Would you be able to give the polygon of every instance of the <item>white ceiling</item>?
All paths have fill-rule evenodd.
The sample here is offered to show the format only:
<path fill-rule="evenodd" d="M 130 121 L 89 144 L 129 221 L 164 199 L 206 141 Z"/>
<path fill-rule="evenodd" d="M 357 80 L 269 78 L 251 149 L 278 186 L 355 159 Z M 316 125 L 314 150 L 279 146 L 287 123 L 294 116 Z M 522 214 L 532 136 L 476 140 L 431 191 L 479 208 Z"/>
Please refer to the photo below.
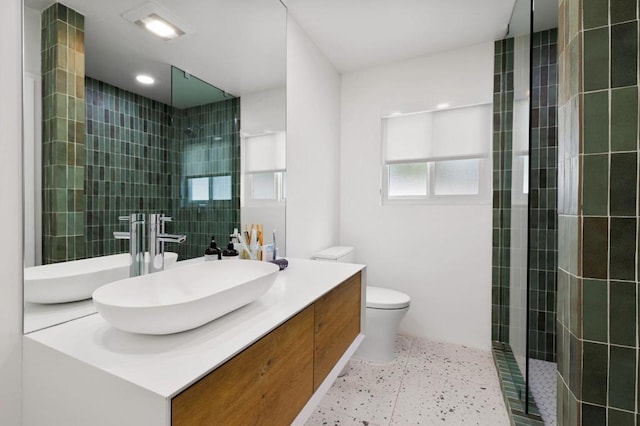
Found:
<path fill-rule="evenodd" d="M 170 41 L 163 40 L 122 18 L 122 14 L 148 1 L 146 0 L 62 0 L 63 4 L 85 15 L 86 74 L 90 76 L 122 88 L 170 104 L 171 75 L 170 64 L 175 66 L 231 94 L 241 95 L 284 86 L 286 65 L 286 8 L 277 0 L 153 0 L 166 9 L 190 30 L 186 35 Z M 135 75 L 142 72 L 152 75 L 157 81 L 153 86 L 142 86 L 135 82 Z M 28 7 L 41 11 L 52 4 L 53 0 L 25 0 Z"/>
<path fill-rule="evenodd" d="M 122 18 L 124 13 L 148 0 L 64 0 L 64 4 L 85 15 L 86 75 L 165 103 L 170 103 L 171 64 L 235 96 L 285 86 L 286 22 L 285 9 L 278 0 L 155 0 L 191 29 L 190 33 L 171 41 L 164 41 Z M 288 10 L 341 73 L 504 38 L 516 0 L 284 0 Z M 557 26 L 557 0 L 536 0 L 536 30 Z M 151 87 L 142 87 L 133 80 L 140 71 L 156 77 L 157 84 Z M 53 0 L 25 0 L 27 6 L 41 11 L 51 4 Z"/>
<path fill-rule="evenodd" d="M 480 43 L 494 41 L 505 36 L 515 0 L 286 0 L 288 10 L 340 72 L 346 72 Z"/>

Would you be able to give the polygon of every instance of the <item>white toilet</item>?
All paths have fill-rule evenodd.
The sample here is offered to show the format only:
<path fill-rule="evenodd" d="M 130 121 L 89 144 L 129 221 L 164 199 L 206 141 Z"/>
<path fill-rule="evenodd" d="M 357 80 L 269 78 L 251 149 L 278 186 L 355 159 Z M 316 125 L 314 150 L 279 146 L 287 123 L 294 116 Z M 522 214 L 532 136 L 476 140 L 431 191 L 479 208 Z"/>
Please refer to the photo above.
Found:
<path fill-rule="evenodd" d="M 385 363 L 392 361 L 395 355 L 395 341 L 400 323 L 408 311 L 410 304 L 410 296 L 394 290 L 384 288 L 367 286 L 366 293 L 366 327 L 365 331 L 366 337 L 356 352 L 354 357 L 372 362 Z M 313 258 L 317 260 L 350 263 L 354 261 L 353 247 L 332 247 L 317 253 Z"/>

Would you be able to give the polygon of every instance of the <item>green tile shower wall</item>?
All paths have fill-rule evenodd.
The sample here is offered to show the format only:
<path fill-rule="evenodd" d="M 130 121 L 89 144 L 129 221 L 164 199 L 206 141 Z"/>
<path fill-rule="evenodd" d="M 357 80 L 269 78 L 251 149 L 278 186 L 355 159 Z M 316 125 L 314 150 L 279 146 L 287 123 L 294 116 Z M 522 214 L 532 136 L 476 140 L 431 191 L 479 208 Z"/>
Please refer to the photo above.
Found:
<path fill-rule="evenodd" d="M 639 419 L 640 383 L 638 372 L 638 250 L 638 58 L 638 0 L 561 0 L 559 6 L 559 146 L 558 179 L 559 205 L 558 312 L 557 321 L 558 343 L 558 419 L 560 425 L 636 425 Z"/>
<path fill-rule="evenodd" d="M 513 85 L 514 63 L 514 39 L 495 41 L 494 54 L 493 124 L 493 205 L 492 212 L 493 216 L 492 261 L 492 340 L 507 343 L 509 338 L 509 308 L 510 252 L 511 201 L 512 139 L 512 130 L 510 124 L 513 120 L 513 108 L 514 90 Z"/>
<path fill-rule="evenodd" d="M 86 243 L 88 256 L 98 256 L 128 251 L 128 241 L 113 239 L 113 232 L 127 229 L 126 223 L 118 221 L 118 216 L 133 213 L 163 213 L 175 219 L 167 225 L 167 232 L 187 234 L 187 241 L 182 244 L 168 244 L 165 250 L 178 252 L 180 259 L 202 256 L 212 234 L 217 235 L 221 243 L 226 243 L 225 239 L 235 227 L 239 227 L 239 190 L 240 173 L 239 110 L 240 100 L 236 99 L 180 110 L 87 77 L 86 84 L 87 133 L 86 160 Z M 190 205 L 187 201 L 185 172 L 189 169 L 197 171 L 197 176 L 226 174 L 232 176 L 232 200 L 211 202 L 204 206 Z M 201 162 L 197 164 L 183 164 L 185 149 L 198 143 Z M 195 129 L 195 137 L 184 131 L 188 128 Z"/>
<path fill-rule="evenodd" d="M 186 233 L 188 237 L 186 242 L 170 249 L 178 251 L 179 258 L 191 258 L 203 255 L 210 242 L 211 236 L 215 236 L 219 246 L 225 247 L 234 228 L 240 228 L 240 140 L 239 136 L 240 116 L 240 97 L 229 100 L 190 108 L 180 111 L 174 122 L 174 127 L 178 133 L 175 141 L 177 150 L 169 159 L 172 174 L 181 178 L 173 181 L 172 193 L 180 195 L 171 199 L 171 206 L 175 220 L 171 225 L 174 232 Z M 231 200 L 210 201 L 204 204 L 194 204 L 188 202 L 187 177 L 224 176 L 230 174 L 232 181 Z M 184 155 L 188 152 L 193 152 L 200 161 L 187 160 Z"/>
<path fill-rule="evenodd" d="M 114 240 L 112 232 L 129 230 L 126 222 L 119 222 L 118 216 L 134 213 L 163 213 L 170 215 L 169 199 L 177 195 L 172 192 L 172 180 L 179 177 L 169 172 L 168 160 L 175 154 L 175 130 L 171 125 L 171 118 L 174 113 L 173 109 L 169 106 L 87 77 L 86 82 L 86 232 L 87 257 L 93 257 L 124 252 L 128 250 L 128 240 Z"/>
<path fill-rule="evenodd" d="M 84 126 L 85 115 L 84 100 L 84 16 L 59 3 L 55 3 L 43 12 L 41 17 L 43 96 L 42 181 L 43 193 L 43 263 L 51 263 L 77 259 L 85 257 L 84 234 L 84 145 L 85 141 Z"/>
<path fill-rule="evenodd" d="M 556 362 L 556 302 L 557 246 L 557 75 L 557 29 L 545 31 L 534 33 L 532 37 L 531 75 L 532 93 L 530 100 L 532 109 L 530 166 L 531 170 L 530 189 L 530 199 L 529 286 L 529 357 Z"/>

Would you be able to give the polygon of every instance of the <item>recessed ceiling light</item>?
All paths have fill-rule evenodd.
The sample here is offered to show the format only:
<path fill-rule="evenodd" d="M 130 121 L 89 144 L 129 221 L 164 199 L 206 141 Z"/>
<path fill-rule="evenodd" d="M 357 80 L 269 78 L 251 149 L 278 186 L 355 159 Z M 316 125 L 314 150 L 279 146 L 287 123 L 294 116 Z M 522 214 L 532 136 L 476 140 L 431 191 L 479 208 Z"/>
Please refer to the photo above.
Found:
<path fill-rule="evenodd" d="M 141 74 L 136 76 L 136 80 L 141 83 L 147 85 L 153 84 L 156 81 L 150 76 Z"/>
<path fill-rule="evenodd" d="M 448 103 L 441 103 L 436 106 L 437 109 L 442 109 L 447 108 L 451 105 Z"/>

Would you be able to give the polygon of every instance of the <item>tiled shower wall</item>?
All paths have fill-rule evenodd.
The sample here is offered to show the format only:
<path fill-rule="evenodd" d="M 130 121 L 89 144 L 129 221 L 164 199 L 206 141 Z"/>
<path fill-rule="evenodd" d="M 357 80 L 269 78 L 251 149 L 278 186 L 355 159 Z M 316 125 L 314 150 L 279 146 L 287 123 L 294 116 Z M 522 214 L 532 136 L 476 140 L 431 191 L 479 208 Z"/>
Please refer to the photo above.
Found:
<path fill-rule="evenodd" d="M 514 68 L 514 39 L 495 41 L 494 56 L 493 127 L 493 196 L 492 281 L 492 340 L 508 343 L 509 339 L 510 261 L 511 231 L 511 189 L 513 102 L 514 94 L 513 88 Z"/>
<path fill-rule="evenodd" d="M 529 356 L 555 362 L 556 346 L 555 329 L 556 307 L 557 227 L 557 29 L 533 33 L 532 70 L 532 83 L 533 89 L 531 98 L 532 116 L 532 149 L 529 162 L 532 172 L 529 184 L 531 193 L 530 290 Z M 495 45 L 494 91 L 493 196 L 493 232 L 492 339 L 509 343 L 510 260 L 512 211 L 513 103 L 513 64 L 514 46 L 513 39 L 499 40 Z"/>
<path fill-rule="evenodd" d="M 166 105 L 87 77 L 86 82 L 86 175 L 85 183 L 86 201 L 86 234 L 87 256 L 92 257 L 127 252 L 129 243 L 125 240 L 114 240 L 113 231 L 128 231 L 128 223 L 118 221 L 119 216 L 134 213 L 169 213 L 169 200 L 173 195 L 171 191 L 172 176 L 169 172 L 168 162 L 175 144 L 174 129 L 170 126 L 173 109 Z"/>
<path fill-rule="evenodd" d="M 165 250 L 178 252 L 181 259 L 196 257 L 203 254 L 211 235 L 227 236 L 239 223 L 239 177 L 240 172 L 239 115 L 239 98 L 182 110 L 146 98 L 87 77 L 86 83 L 87 91 L 86 107 L 87 111 L 86 181 L 86 243 L 88 256 L 100 256 L 128 251 L 128 240 L 114 240 L 113 231 L 127 231 L 127 223 L 118 221 L 119 216 L 134 213 L 163 213 L 175 219 L 165 226 L 168 233 L 187 233 L 187 241 L 180 245 L 168 244 Z M 230 174 L 233 182 L 232 200 L 208 202 L 205 206 L 189 204 L 187 200 L 185 173 L 189 170 L 199 170 L 198 177 L 219 174 Z M 199 144 L 199 164 L 184 164 L 184 152 L 194 144 Z M 184 131 L 188 128 L 196 129 L 196 136 L 190 136 Z"/>
<path fill-rule="evenodd" d="M 169 225 L 172 232 L 188 234 L 187 242 L 179 245 L 174 245 L 166 250 L 177 251 L 181 259 L 202 256 L 209 245 L 211 237 L 215 235 L 219 248 L 224 249 L 234 228 L 240 228 L 240 142 L 239 138 L 240 116 L 240 97 L 228 100 L 186 109 L 178 112 L 174 121 L 174 128 L 176 132 L 175 147 L 169 159 L 171 174 L 179 178 L 174 179 L 172 187 L 171 210 L 175 220 Z M 208 177 L 231 176 L 231 199 L 205 202 L 189 202 L 187 178 Z"/>
<path fill-rule="evenodd" d="M 561 0 L 559 6 L 559 188 L 558 353 L 558 421 L 562 425 L 636 425 L 639 417 L 638 337 L 638 139 L 638 1 L 595 1 Z"/>
<path fill-rule="evenodd" d="M 84 176 L 84 139 L 84 17 L 76 12 L 59 3 L 55 3 L 42 13 L 42 42 L 43 110 L 42 169 L 43 209 L 42 219 L 43 227 L 43 264 L 85 258 L 84 233 L 84 198 L 83 194 Z"/>
<path fill-rule="evenodd" d="M 557 29 L 545 31 L 534 33 L 532 37 L 531 77 L 532 91 L 530 99 L 531 103 L 531 148 L 529 165 L 531 169 L 530 190 L 530 226 L 529 257 L 530 261 L 529 282 L 529 357 L 556 362 L 556 335 L 555 331 L 556 311 L 557 237 Z"/>

